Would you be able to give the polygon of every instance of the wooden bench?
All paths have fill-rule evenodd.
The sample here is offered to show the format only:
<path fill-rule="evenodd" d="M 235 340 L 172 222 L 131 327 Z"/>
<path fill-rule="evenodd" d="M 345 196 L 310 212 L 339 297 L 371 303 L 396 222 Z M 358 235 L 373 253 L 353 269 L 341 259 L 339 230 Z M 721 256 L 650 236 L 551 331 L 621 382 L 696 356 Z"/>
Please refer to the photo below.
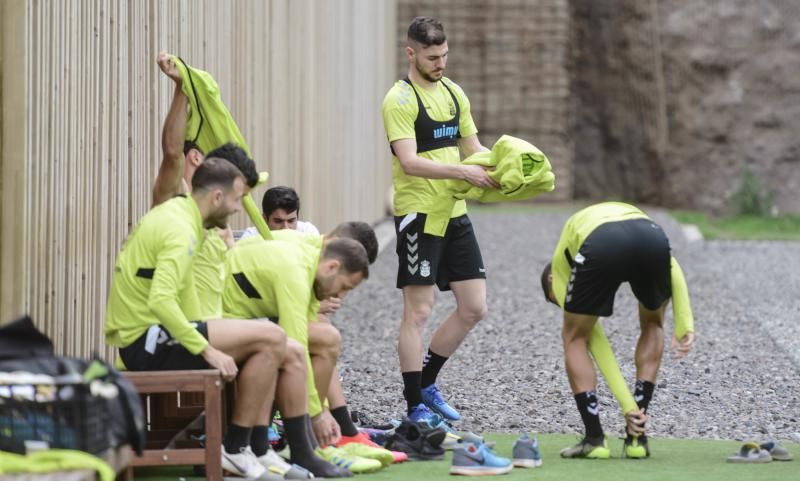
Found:
<path fill-rule="evenodd" d="M 129 481 L 133 481 L 133 468 L 147 466 L 205 465 L 207 481 L 222 481 L 221 453 L 223 412 L 224 406 L 222 395 L 224 383 L 218 370 L 188 370 L 186 371 L 154 371 L 124 372 L 125 376 L 129 379 L 143 398 L 143 406 L 147 413 L 148 437 L 147 444 L 142 456 L 134 456 L 123 478 Z M 181 421 L 172 427 L 175 433 L 203 411 L 205 412 L 205 449 L 199 446 L 180 448 L 154 429 L 154 420 L 168 419 L 182 409 L 176 401 L 180 395 L 181 405 L 192 398 L 197 399 L 197 395 L 192 393 L 202 393 L 203 403 L 199 406 L 191 406 L 189 415 L 177 416 Z M 164 393 L 171 393 L 165 404 Z M 170 411 L 166 414 L 162 410 Z"/>

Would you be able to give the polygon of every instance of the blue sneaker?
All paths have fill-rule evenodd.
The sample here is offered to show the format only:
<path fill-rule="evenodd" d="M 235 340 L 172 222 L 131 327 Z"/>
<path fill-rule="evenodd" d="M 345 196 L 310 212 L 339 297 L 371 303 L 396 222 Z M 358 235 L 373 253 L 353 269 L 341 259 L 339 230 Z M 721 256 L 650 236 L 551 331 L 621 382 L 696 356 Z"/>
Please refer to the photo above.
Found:
<path fill-rule="evenodd" d="M 450 470 L 450 474 L 459 475 L 475 476 L 490 475 L 498 475 L 508 473 L 514 468 L 511 460 L 497 456 L 492 451 L 482 444 L 467 443 L 453 451 L 453 461 Z"/>
<path fill-rule="evenodd" d="M 443 422 L 442 417 L 432 411 L 424 404 L 417 404 L 408 414 L 408 419 L 413 423 L 425 429 L 433 429 L 439 427 Z"/>
<path fill-rule="evenodd" d="M 513 463 L 515 467 L 534 468 L 542 465 L 541 455 L 536 437 L 531 438 L 525 433 L 515 441 L 512 450 Z"/>
<path fill-rule="evenodd" d="M 447 404 L 435 383 L 425 388 L 421 389 L 421 394 L 424 404 L 429 408 L 443 417 L 448 420 L 455 421 L 460 420 L 460 414 L 453 408 Z"/>

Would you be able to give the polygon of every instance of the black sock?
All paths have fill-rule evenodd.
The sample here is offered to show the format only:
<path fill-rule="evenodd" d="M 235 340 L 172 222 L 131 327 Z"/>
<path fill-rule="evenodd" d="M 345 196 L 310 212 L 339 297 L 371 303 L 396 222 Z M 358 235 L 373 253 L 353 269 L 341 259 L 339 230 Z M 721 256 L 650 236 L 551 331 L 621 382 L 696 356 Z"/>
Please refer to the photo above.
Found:
<path fill-rule="evenodd" d="M 434 384 L 439 373 L 448 358 L 435 353 L 429 348 L 427 353 L 423 361 L 423 366 L 421 382 L 421 387 L 424 388 Z"/>
<path fill-rule="evenodd" d="M 352 475 L 345 469 L 329 463 L 316 455 L 314 449 L 316 442 L 311 425 L 310 417 L 307 413 L 306 415 L 289 418 L 284 418 L 284 428 L 290 451 L 290 459 L 291 463 L 304 467 L 317 477 L 326 478 L 348 477 Z"/>
<path fill-rule="evenodd" d="M 634 398 L 639 408 L 646 412 L 653 395 L 655 387 L 654 383 L 641 379 L 637 379 L 636 382 L 634 394 Z"/>
<path fill-rule="evenodd" d="M 298 464 L 304 465 L 296 461 L 310 457 L 314 455 L 314 449 L 310 441 L 307 431 L 308 429 L 309 417 L 306 413 L 306 415 L 283 419 L 284 429 L 292 460 Z"/>
<path fill-rule="evenodd" d="M 592 440 L 600 440 L 603 436 L 603 432 L 600 421 L 599 414 L 599 405 L 595 389 L 587 392 L 578 393 L 574 395 L 575 400 L 586 430 L 586 437 Z"/>
<path fill-rule="evenodd" d="M 410 372 L 403 372 L 402 374 L 404 385 L 404 389 L 403 394 L 407 402 L 407 409 L 410 410 L 423 402 L 421 396 L 421 371 L 414 371 Z"/>
<path fill-rule="evenodd" d="M 320 447 L 316 437 L 310 415 L 305 416 L 306 420 L 306 434 L 308 438 L 310 444 L 313 450 Z"/>
<path fill-rule="evenodd" d="M 346 405 L 331 409 L 331 414 L 337 422 L 343 436 L 355 436 L 358 434 L 358 430 L 351 419 L 350 414 Z"/>
<path fill-rule="evenodd" d="M 257 457 L 264 456 L 267 452 L 269 444 L 268 435 L 268 426 L 261 426 L 255 425 L 252 429 L 250 440 L 250 445 L 253 452 Z"/>
<path fill-rule="evenodd" d="M 637 403 L 637 406 L 646 413 L 653 395 L 655 387 L 654 383 L 641 379 L 637 379 L 636 382 L 634 394 L 634 399 Z"/>
<path fill-rule="evenodd" d="M 227 433 L 223 442 L 224 447 L 226 452 L 230 454 L 238 454 L 242 448 L 247 447 L 250 440 L 252 428 L 240 426 L 232 423 L 228 427 Z"/>

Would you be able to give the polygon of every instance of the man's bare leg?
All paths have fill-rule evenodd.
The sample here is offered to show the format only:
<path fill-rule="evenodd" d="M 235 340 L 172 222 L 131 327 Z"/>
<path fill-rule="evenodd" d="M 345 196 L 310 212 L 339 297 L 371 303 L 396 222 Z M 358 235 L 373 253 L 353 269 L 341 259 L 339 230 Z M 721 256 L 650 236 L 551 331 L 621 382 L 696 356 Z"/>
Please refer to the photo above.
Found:
<path fill-rule="evenodd" d="M 667 303 L 666 301 L 661 307 L 655 310 L 650 310 L 639 303 L 639 313 L 641 333 L 637 343 L 635 357 L 637 376 L 634 393 L 634 398 L 642 414 L 641 430 L 645 428 L 644 419 L 654 392 L 658 372 L 663 354 L 664 346 L 663 320 Z M 639 457 L 649 455 L 646 437 L 640 437 L 635 444 L 641 445 L 644 452 L 635 453 L 635 447 L 629 447 L 633 442 L 630 431 L 625 443 L 628 456 Z M 632 433 L 636 435 L 640 433 Z"/>
<path fill-rule="evenodd" d="M 341 344 L 341 336 L 338 330 L 329 323 L 319 322 L 310 322 L 308 326 L 308 334 L 309 350 L 314 373 L 315 384 L 321 400 L 327 399 L 328 392 L 339 355 Z"/>
<path fill-rule="evenodd" d="M 637 378 L 655 383 L 663 354 L 664 346 L 664 342 L 663 321 L 666 304 L 655 310 L 649 310 L 639 303 L 639 313 L 641 333 L 637 344 L 635 358 L 637 370 Z"/>
<path fill-rule="evenodd" d="M 339 331 L 328 322 L 310 322 L 308 326 L 308 339 L 315 384 L 321 403 L 326 399 L 335 367 L 339 357 L 341 338 Z M 338 443 L 342 434 L 338 424 L 330 412 L 323 404 L 323 410 L 317 415 L 312 418 L 312 425 L 316 440 L 320 445 L 325 446 Z"/>
<path fill-rule="evenodd" d="M 451 357 L 469 333 L 487 313 L 486 296 L 486 284 L 485 279 L 473 279 L 471 280 L 453 282 L 449 285 L 456 299 L 457 307 L 435 332 L 430 345 L 432 351 L 444 357 Z"/>
<path fill-rule="evenodd" d="M 283 363 L 286 352 L 286 336 L 282 329 L 273 323 L 256 320 L 244 320 L 227 319 L 208 321 L 209 342 L 212 346 L 229 355 L 241 366 L 238 376 L 239 389 L 231 421 L 239 426 L 251 427 L 258 422 L 261 410 L 274 388 L 279 366 Z"/>
<path fill-rule="evenodd" d="M 265 469 L 257 460 L 249 450 L 253 429 L 259 421 L 259 417 L 264 406 L 270 399 L 274 390 L 280 364 L 283 363 L 286 353 L 286 336 L 282 329 L 272 323 L 256 320 L 213 320 L 207 322 L 209 345 L 203 352 L 203 357 L 211 364 L 220 368 L 226 378 L 238 367 L 238 391 L 230 425 L 223 441 L 223 451 L 222 462 L 224 467 L 246 477 L 257 477 L 263 475 Z M 237 363 L 232 368 L 227 365 L 231 362 Z"/>
<path fill-rule="evenodd" d="M 423 348 L 422 336 L 424 327 L 431 313 L 435 296 L 435 286 L 419 286 L 415 285 L 403 287 L 403 297 L 404 303 L 403 318 L 401 322 L 397 348 L 404 385 L 404 394 L 409 412 L 418 405 L 422 403 L 421 384 Z"/>
<path fill-rule="evenodd" d="M 599 416 L 599 405 L 596 393 L 597 380 L 593 362 L 589 354 L 588 345 L 588 340 L 598 316 L 576 314 L 565 311 L 562 332 L 562 336 L 565 358 L 565 365 L 570 384 L 577 406 L 585 427 L 585 439 L 595 446 L 601 446 L 605 440 Z M 581 444 L 561 451 L 563 457 L 577 457 L 582 450 Z"/>

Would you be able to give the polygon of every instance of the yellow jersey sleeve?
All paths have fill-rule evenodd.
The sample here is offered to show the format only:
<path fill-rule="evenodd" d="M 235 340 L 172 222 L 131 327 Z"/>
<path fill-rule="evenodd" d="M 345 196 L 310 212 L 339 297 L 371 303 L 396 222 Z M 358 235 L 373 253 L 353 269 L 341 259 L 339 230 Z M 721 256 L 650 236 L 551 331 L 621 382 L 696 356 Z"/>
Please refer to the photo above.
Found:
<path fill-rule="evenodd" d="M 204 350 L 208 342 L 190 323 L 181 307 L 179 292 L 189 276 L 194 251 L 199 247 L 194 239 L 184 231 L 167 232 L 157 258 L 155 271 L 147 302 L 148 307 L 170 334 L 193 354 L 198 354 Z"/>
<path fill-rule="evenodd" d="M 687 332 L 694 332 L 694 324 L 688 289 L 683 272 L 676 259 L 672 256 L 671 261 L 671 276 L 672 296 L 674 320 L 674 332 L 675 338 L 679 340 L 685 336 Z"/>
<path fill-rule="evenodd" d="M 403 81 L 398 81 L 385 97 L 382 108 L 383 121 L 388 140 L 390 143 L 397 140 L 406 139 L 416 139 L 416 134 L 414 125 L 418 112 L 418 108 L 417 101 L 411 86 L 407 83 Z"/>

